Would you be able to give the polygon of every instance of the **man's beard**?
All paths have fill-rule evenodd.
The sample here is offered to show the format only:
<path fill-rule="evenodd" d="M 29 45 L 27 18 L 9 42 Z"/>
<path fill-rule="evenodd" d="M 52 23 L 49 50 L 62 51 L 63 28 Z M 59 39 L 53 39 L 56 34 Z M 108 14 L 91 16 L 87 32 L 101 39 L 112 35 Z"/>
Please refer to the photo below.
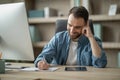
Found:
<path fill-rule="evenodd" d="M 70 35 L 70 33 L 69 33 L 71 40 L 75 41 L 79 39 L 78 38 L 82 35 L 77 33 L 74 35 Z"/>

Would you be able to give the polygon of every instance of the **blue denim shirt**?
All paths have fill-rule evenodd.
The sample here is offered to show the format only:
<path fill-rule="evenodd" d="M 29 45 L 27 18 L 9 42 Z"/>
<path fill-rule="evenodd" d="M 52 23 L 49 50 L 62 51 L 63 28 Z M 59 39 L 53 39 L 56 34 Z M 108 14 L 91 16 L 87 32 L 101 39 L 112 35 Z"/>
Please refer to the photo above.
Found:
<path fill-rule="evenodd" d="M 68 31 L 62 31 L 64 32 L 60 32 L 55 35 L 50 41 L 43 49 L 42 51 L 36 59 L 34 63 L 35 63 L 35 66 L 37 66 L 37 62 L 41 60 L 43 60 L 43 58 L 49 63 L 51 63 L 59 65 L 65 65 L 66 63 L 69 52 L 70 42 L 71 39 L 70 38 Z M 107 58 L 104 51 L 102 47 L 102 43 L 101 40 L 96 37 L 95 38 L 97 42 L 101 48 L 102 49 L 101 56 L 102 57 L 98 58 L 94 56 L 93 57 L 91 46 L 89 41 L 88 38 L 83 35 L 81 36 L 80 37 L 78 41 L 77 54 L 78 55 L 77 58 L 77 64 L 81 66 L 92 66 L 102 68 L 106 66 L 107 62 Z"/>

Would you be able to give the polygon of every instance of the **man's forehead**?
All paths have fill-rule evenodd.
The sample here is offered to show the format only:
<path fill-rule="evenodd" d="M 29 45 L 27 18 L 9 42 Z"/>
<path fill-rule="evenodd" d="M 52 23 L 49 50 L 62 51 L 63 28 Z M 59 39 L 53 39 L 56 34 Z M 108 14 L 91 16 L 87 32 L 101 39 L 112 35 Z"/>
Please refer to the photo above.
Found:
<path fill-rule="evenodd" d="M 68 19 L 68 24 L 75 26 L 83 26 L 87 24 L 85 22 L 84 19 L 80 18 L 82 19 L 76 19 L 78 18 L 74 19 Z"/>

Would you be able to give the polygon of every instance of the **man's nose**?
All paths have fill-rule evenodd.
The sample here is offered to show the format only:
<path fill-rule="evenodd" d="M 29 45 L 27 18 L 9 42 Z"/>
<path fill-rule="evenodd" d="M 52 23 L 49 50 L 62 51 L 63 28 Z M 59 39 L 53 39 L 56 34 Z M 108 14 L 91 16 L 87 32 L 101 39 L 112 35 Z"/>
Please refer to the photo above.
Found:
<path fill-rule="evenodd" d="M 75 28 L 73 27 L 71 27 L 71 33 L 74 33 L 75 32 Z"/>

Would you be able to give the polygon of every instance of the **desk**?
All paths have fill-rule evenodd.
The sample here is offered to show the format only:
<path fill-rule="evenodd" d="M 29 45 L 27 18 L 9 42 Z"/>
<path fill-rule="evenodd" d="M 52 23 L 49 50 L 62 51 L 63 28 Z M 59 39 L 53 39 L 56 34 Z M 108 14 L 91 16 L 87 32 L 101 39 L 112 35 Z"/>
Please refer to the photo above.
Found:
<path fill-rule="evenodd" d="M 87 70 L 89 71 L 82 71 L 84 72 L 80 71 L 79 72 L 67 71 L 69 72 L 64 71 L 65 66 L 59 66 L 58 65 L 59 69 L 53 72 L 47 72 L 41 71 L 43 72 L 37 71 L 20 71 L 18 70 L 8 71 L 7 70 L 5 74 L 0 74 L 0 76 L 1 80 L 6 80 L 6 79 L 10 80 L 10 79 L 12 80 L 16 79 L 15 80 L 19 79 L 20 80 L 26 79 L 24 80 L 120 80 L 120 69 L 118 68 L 99 68 L 87 67 Z M 34 64 L 27 64 L 21 63 L 17 63 L 13 65 L 19 65 L 17 64 L 27 66 L 29 65 L 30 66 L 34 66 Z M 3 78 L 7 78 L 5 79 Z"/>

